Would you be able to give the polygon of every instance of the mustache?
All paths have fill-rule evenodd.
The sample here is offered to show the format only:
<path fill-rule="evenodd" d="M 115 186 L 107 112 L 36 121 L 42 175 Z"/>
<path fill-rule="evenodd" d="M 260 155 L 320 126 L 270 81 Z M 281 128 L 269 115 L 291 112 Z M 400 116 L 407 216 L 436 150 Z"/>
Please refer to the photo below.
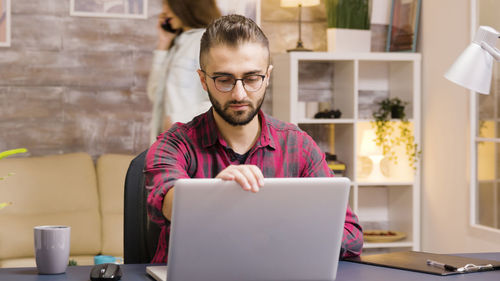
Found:
<path fill-rule="evenodd" d="M 226 105 L 250 105 L 251 103 L 252 102 L 248 100 L 247 102 L 247 100 L 241 101 L 232 100 L 232 101 L 227 102 Z"/>
<path fill-rule="evenodd" d="M 224 104 L 224 110 L 228 110 L 231 105 L 245 105 L 251 107 L 249 108 L 254 108 L 254 107 L 251 101 L 241 101 L 231 100 L 233 101 L 228 101 L 228 102 Z"/>

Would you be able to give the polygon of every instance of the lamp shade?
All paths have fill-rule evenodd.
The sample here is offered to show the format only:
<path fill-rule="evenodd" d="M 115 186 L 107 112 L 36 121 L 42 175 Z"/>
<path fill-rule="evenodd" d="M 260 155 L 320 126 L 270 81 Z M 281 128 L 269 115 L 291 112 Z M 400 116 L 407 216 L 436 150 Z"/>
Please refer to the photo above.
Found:
<path fill-rule="evenodd" d="M 383 152 L 381 147 L 376 144 L 376 135 L 374 130 L 370 129 L 371 130 L 365 130 L 363 133 L 362 140 L 361 142 L 359 155 L 364 156 L 376 156 L 383 155 Z"/>
<path fill-rule="evenodd" d="M 303 7 L 311 6 L 315 6 L 320 4 L 320 0 L 281 0 L 280 5 L 282 7 L 295 7 L 299 6 L 299 4 Z"/>
<path fill-rule="evenodd" d="M 500 51 L 495 48 L 496 41 L 500 35 L 500 33 L 491 27 L 485 26 L 480 26 L 473 41 L 462 53 L 447 72 L 445 76 L 447 79 L 465 88 L 484 94 L 488 94 L 490 89 L 492 75 L 493 59 L 499 60 L 500 56 Z"/>

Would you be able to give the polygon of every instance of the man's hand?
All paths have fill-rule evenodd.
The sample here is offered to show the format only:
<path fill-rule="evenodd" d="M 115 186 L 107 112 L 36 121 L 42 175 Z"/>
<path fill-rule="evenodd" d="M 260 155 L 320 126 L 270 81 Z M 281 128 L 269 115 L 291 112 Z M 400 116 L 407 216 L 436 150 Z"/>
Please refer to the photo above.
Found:
<path fill-rule="evenodd" d="M 257 166 L 253 165 L 230 165 L 219 173 L 216 177 L 225 180 L 233 180 L 237 182 L 243 189 L 247 191 L 258 192 L 260 188 L 264 185 L 263 181 L 264 177 L 261 171 Z M 170 188 L 166 195 L 163 202 L 162 211 L 163 215 L 170 221 L 171 220 L 173 199 L 174 195 L 174 188 Z"/>
<path fill-rule="evenodd" d="M 261 171 L 257 166 L 253 165 L 230 165 L 219 173 L 216 177 L 225 180 L 233 180 L 237 182 L 243 189 L 247 191 L 258 192 L 260 188 L 264 185 L 263 181 L 264 177 Z"/>

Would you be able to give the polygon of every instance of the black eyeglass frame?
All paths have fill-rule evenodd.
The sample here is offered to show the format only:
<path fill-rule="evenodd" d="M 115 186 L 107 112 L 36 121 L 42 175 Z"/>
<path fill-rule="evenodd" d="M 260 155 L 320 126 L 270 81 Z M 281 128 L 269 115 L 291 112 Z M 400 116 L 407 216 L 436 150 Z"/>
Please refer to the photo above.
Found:
<path fill-rule="evenodd" d="M 214 81 L 214 84 L 217 90 L 225 93 L 230 92 L 234 89 L 235 86 L 238 81 L 241 81 L 244 89 L 249 92 L 255 92 L 259 91 L 262 87 L 264 80 L 265 79 L 267 75 L 263 74 L 251 74 L 238 79 L 232 75 L 220 75 L 210 76 L 205 70 L 201 69 L 200 69 L 203 73 Z M 245 84 L 244 79 L 249 76 L 258 76 L 262 79 L 261 84 L 259 88 L 255 90 L 248 90 L 245 86 Z M 217 87 L 217 83 L 215 80 L 220 77 L 232 77 L 234 80 L 234 84 L 233 82 L 232 88 L 226 91 L 221 90 Z"/>

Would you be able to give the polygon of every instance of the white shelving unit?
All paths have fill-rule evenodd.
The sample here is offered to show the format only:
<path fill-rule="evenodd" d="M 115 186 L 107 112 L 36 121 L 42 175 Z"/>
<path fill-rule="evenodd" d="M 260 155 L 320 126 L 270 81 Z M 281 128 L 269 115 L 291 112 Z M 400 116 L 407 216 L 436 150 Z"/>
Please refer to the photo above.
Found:
<path fill-rule="evenodd" d="M 420 167 L 418 162 L 415 170 L 410 167 L 403 148 L 397 148 L 398 164 L 384 160 L 384 166 L 388 179 L 383 181 L 375 181 L 365 178 L 367 160 L 358 154 L 363 132 L 371 128 L 371 114 L 376 107 L 374 98 L 397 97 L 408 103 L 406 107 L 406 115 L 410 121 L 417 145 L 420 147 L 420 115 L 421 55 L 414 53 L 340 53 L 318 52 L 292 52 L 273 56 L 273 79 L 272 83 L 273 115 L 278 119 L 294 123 L 310 134 L 324 151 L 337 155 L 338 159 L 346 164 L 346 176 L 352 180 L 350 206 L 358 215 L 362 226 L 366 229 L 374 228 L 404 232 L 407 236 L 402 240 L 384 243 L 365 243 L 365 251 L 388 251 L 409 249 L 420 250 Z M 340 119 L 315 119 L 314 114 L 323 109 L 338 109 L 343 113 Z"/>

